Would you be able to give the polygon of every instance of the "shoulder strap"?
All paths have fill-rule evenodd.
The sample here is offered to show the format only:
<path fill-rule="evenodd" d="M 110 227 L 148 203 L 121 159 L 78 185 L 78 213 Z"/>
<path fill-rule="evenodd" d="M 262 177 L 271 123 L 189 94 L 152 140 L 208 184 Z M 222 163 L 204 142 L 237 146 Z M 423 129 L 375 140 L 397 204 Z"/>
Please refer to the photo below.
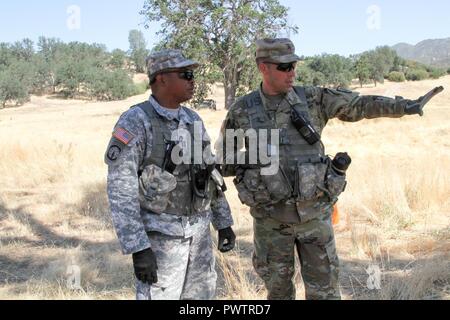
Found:
<path fill-rule="evenodd" d="M 165 152 L 165 143 L 164 130 L 161 117 L 157 114 L 154 108 L 150 102 L 147 101 L 136 106 L 146 113 L 151 123 L 152 129 L 151 127 L 153 137 L 152 146 L 152 151 L 149 157 L 144 159 L 142 166 L 144 168 L 151 164 L 154 164 L 158 166 L 162 166 Z"/>
<path fill-rule="evenodd" d="M 246 104 L 247 112 L 249 118 L 250 124 L 252 128 L 257 129 L 261 128 L 268 129 L 272 127 L 272 123 L 267 114 L 262 100 L 259 91 L 255 91 L 243 98 Z"/>
<path fill-rule="evenodd" d="M 195 122 L 197 117 L 196 113 L 192 110 L 186 107 L 182 107 L 184 111 L 188 114 L 192 121 Z M 191 135 L 191 137 L 195 137 L 194 134 L 195 134 L 194 129 L 194 124 L 193 126 L 192 124 L 188 126 L 189 131 Z"/>
<path fill-rule="evenodd" d="M 161 125 L 159 118 L 158 120 L 159 116 L 156 112 L 152 105 L 149 101 L 148 101 L 135 106 L 140 108 L 141 110 L 145 112 L 152 125 L 152 130 L 153 128 L 157 129 L 152 131 L 158 131 L 153 133 L 156 135 L 161 134 L 161 129 L 160 131 Z"/>
<path fill-rule="evenodd" d="M 184 111 L 188 114 L 191 119 L 191 120 L 195 121 L 196 115 L 194 111 L 186 107 L 182 107 Z"/>
<path fill-rule="evenodd" d="M 296 86 L 295 88 L 294 86 L 294 90 L 297 95 L 304 104 L 307 105 L 307 103 L 306 92 L 304 87 L 300 87 Z"/>
<path fill-rule="evenodd" d="M 306 92 L 304 87 L 301 87 L 295 86 L 294 89 L 295 92 L 301 101 L 301 105 L 297 104 L 292 106 L 298 113 L 302 113 L 302 107 L 306 108 L 306 110 L 309 108 L 307 99 L 306 94 Z M 326 152 L 325 151 L 325 148 L 321 138 L 320 139 L 318 143 L 319 143 L 322 153 Z"/>
<path fill-rule="evenodd" d="M 300 113 L 304 113 L 307 109 L 308 111 L 308 104 L 306 96 L 306 92 L 304 87 L 297 87 L 297 86 L 293 88 L 294 90 L 294 91 L 300 100 L 301 102 L 301 104 L 294 105 L 292 106 L 296 111 Z M 303 107 L 306 110 L 302 110 Z"/>

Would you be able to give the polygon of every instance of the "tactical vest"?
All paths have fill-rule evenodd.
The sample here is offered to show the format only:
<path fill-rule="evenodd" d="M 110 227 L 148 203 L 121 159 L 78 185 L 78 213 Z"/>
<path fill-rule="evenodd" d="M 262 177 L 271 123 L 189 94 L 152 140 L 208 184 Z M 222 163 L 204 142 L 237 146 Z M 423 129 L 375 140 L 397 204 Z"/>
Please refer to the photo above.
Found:
<path fill-rule="evenodd" d="M 287 94 L 286 99 L 288 103 L 282 103 L 278 109 L 270 115 L 263 102 L 260 91 L 254 92 L 243 98 L 245 103 L 245 107 L 243 115 L 246 119 L 236 119 L 240 125 L 241 128 L 245 130 L 251 128 L 257 131 L 261 129 L 280 129 L 280 144 L 279 149 L 280 169 L 289 180 L 293 190 L 293 198 L 299 193 L 297 179 L 297 167 L 299 163 L 313 163 L 321 161 L 325 158 L 324 149 L 322 144 L 318 143 L 311 145 L 302 137 L 292 123 L 291 118 L 291 112 L 293 108 L 307 119 L 318 118 L 318 116 L 312 117 L 310 112 L 318 112 L 309 108 L 304 88 L 302 87 L 294 87 L 295 92 Z M 310 122 L 321 135 L 323 127 L 318 123 Z"/>
<path fill-rule="evenodd" d="M 192 178 L 191 173 L 192 164 L 183 164 L 178 166 L 174 173 L 177 183 L 175 190 L 168 194 L 168 204 L 163 213 L 181 216 L 189 216 L 209 209 L 210 199 L 199 199 L 193 192 L 191 182 Z M 145 159 L 141 167 L 141 173 L 148 165 L 154 165 L 162 169 L 166 152 L 167 143 L 172 140 L 172 132 L 168 126 L 169 120 L 158 114 L 151 103 L 148 101 L 136 106 L 144 111 L 150 120 L 152 127 L 152 133 L 153 137 L 150 157 Z M 191 146 L 194 146 L 194 127 L 191 123 L 188 127 L 191 139 Z M 193 112 L 187 108 L 182 107 L 185 112 L 189 115 L 191 119 L 195 119 Z"/>

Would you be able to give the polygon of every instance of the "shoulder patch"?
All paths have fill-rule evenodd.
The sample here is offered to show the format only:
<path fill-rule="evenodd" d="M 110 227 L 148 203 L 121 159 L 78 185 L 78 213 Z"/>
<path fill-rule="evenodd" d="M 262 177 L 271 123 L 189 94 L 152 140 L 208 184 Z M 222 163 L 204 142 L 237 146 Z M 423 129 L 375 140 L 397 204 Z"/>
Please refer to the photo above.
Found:
<path fill-rule="evenodd" d="M 121 141 L 114 137 L 112 137 L 107 148 L 106 152 L 104 156 L 104 160 L 107 165 L 110 165 L 115 164 L 120 162 L 119 160 L 123 159 L 124 154 L 127 152 L 130 147 L 126 145 Z"/>
<path fill-rule="evenodd" d="M 126 130 L 120 127 L 119 127 L 115 129 L 112 136 L 121 142 L 126 145 L 128 145 L 134 137 L 135 136 Z"/>
<path fill-rule="evenodd" d="M 109 161 L 113 162 L 117 160 L 122 152 L 122 148 L 118 145 L 111 145 L 108 150 L 106 156 Z"/>

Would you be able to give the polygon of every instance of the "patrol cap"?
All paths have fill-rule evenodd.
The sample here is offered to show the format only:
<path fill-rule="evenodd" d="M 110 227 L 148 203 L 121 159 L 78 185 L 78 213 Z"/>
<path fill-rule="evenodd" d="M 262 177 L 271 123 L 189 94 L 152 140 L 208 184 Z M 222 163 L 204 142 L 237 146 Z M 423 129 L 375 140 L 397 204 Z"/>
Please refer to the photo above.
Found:
<path fill-rule="evenodd" d="M 149 55 L 146 60 L 147 68 L 149 76 L 151 77 L 166 70 L 185 68 L 186 67 L 197 68 L 199 65 L 199 63 L 185 58 L 180 50 L 168 49 L 170 50 L 166 50 L 155 52 Z"/>
<path fill-rule="evenodd" d="M 256 51 L 256 59 L 263 58 L 265 61 L 275 63 L 287 63 L 296 62 L 302 59 L 295 54 L 295 47 L 291 40 L 286 38 L 271 39 L 265 38 L 267 39 L 261 39 L 256 41 L 257 50 Z"/>

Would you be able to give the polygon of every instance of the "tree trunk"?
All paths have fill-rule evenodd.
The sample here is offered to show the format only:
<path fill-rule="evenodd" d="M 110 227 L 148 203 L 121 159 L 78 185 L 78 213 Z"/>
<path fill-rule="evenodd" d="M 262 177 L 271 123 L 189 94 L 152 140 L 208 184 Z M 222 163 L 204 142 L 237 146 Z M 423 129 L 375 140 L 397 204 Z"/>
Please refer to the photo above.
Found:
<path fill-rule="evenodd" d="M 50 93 L 55 94 L 56 92 L 56 81 L 55 77 L 56 78 L 54 74 L 51 74 L 50 79 L 51 77 L 51 82 L 52 92 Z"/>
<path fill-rule="evenodd" d="M 231 109 L 230 108 L 233 104 L 235 102 L 236 90 L 235 86 L 229 83 L 226 83 L 224 87 L 225 87 L 225 109 L 227 110 Z"/>
<path fill-rule="evenodd" d="M 233 71 L 224 71 L 224 81 L 225 101 L 225 109 L 228 111 L 235 101 L 237 88 L 236 77 Z"/>

